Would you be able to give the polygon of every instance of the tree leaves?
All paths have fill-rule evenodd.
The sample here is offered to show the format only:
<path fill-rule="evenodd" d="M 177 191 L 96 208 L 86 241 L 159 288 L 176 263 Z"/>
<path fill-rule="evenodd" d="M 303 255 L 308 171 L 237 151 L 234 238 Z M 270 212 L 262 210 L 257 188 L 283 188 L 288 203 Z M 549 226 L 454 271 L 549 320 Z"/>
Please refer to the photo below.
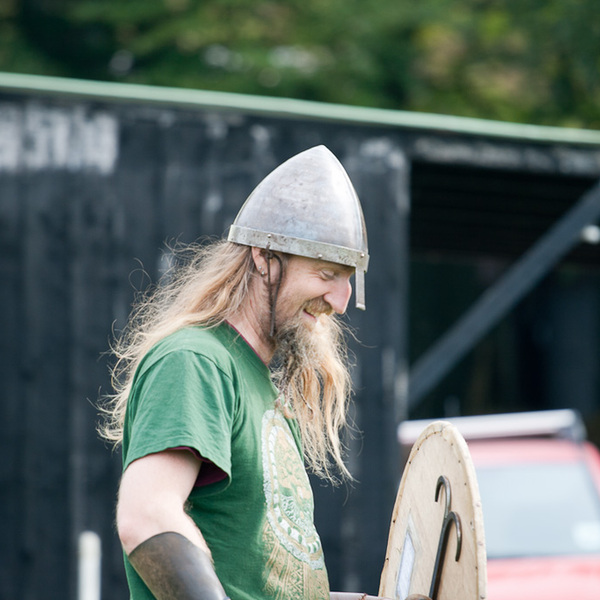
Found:
<path fill-rule="evenodd" d="M 587 127 L 600 127 L 600 20 L 596 19 L 596 0 L 578 0 L 568 4 L 561 0 L 421 0 L 417 4 L 392 0 L 78 0 L 24 0 L 21 4 L 14 0 L 5 5 L 0 34 L 0 69 L 27 72 L 313 99 L 321 101 L 470 116 L 533 123 Z"/>

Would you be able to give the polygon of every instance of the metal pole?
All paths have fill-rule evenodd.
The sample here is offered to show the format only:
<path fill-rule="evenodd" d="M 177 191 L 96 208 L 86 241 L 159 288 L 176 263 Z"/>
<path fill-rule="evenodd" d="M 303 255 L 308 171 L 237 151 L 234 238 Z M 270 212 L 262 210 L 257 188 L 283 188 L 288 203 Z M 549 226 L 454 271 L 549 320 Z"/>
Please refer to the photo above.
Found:
<path fill-rule="evenodd" d="M 92 531 L 83 531 L 79 537 L 78 586 L 78 600 L 100 600 L 101 596 L 101 540 L 98 534 Z"/>

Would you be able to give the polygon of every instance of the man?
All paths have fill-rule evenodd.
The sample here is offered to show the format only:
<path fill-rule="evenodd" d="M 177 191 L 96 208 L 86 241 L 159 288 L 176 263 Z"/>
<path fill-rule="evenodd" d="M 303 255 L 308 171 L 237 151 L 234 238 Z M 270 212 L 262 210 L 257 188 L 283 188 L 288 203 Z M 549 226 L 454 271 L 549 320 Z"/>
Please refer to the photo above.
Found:
<path fill-rule="evenodd" d="M 345 424 L 350 379 L 346 365 L 342 331 L 334 313 L 344 314 L 351 294 L 350 276 L 356 275 L 357 305 L 364 307 L 364 275 L 368 262 L 366 233 L 360 204 L 343 166 L 323 145 L 294 156 L 266 177 L 247 199 L 230 230 L 228 240 L 194 250 L 191 260 L 165 285 L 140 304 L 116 346 L 115 393 L 103 434 L 123 447 L 124 471 L 119 491 L 117 521 L 132 598 L 224 600 L 290 599 L 323 600 L 331 595 L 320 540 L 313 523 L 313 499 L 303 460 L 319 475 L 334 480 L 336 467 L 344 477 L 349 475 L 342 461 L 340 433 Z M 331 594 L 332 598 L 366 598 L 366 594 Z"/>

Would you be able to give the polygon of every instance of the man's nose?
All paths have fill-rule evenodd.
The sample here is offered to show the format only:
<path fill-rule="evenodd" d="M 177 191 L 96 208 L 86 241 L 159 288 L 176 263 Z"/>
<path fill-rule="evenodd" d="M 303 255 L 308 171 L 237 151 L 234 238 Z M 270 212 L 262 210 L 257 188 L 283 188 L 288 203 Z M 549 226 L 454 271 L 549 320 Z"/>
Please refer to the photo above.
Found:
<path fill-rule="evenodd" d="M 324 299 L 332 308 L 336 313 L 341 314 L 345 313 L 348 303 L 352 293 L 352 287 L 348 279 L 343 278 L 332 282 L 332 288 L 325 294 Z"/>

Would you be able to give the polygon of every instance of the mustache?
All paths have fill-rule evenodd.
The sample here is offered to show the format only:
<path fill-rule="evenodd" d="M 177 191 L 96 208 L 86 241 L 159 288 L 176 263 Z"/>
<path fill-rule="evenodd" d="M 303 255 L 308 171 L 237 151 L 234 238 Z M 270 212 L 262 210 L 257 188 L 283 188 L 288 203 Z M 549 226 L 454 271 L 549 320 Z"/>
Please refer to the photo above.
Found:
<path fill-rule="evenodd" d="M 279 345 L 286 339 L 293 339 L 295 331 L 302 330 L 307 326 L 301 314 L 302 310 L 314 315 L 318 320 L 321 315 L 330 316 L 334 313 L 333 307 L 322 298 L 316 298 L 306 302 L 301 308 L 299 312 L 285 322 L 278 322 L 277 326 L 274 333 L 270 337 Z"/>
<path fill-rule="evenodd" d="M 332 306 L 322 298 L 317 298 L 307 302 L 303 308 L 305 311 L 317 316 L 324 314 L 328 316 L 334 313 Z"/>

